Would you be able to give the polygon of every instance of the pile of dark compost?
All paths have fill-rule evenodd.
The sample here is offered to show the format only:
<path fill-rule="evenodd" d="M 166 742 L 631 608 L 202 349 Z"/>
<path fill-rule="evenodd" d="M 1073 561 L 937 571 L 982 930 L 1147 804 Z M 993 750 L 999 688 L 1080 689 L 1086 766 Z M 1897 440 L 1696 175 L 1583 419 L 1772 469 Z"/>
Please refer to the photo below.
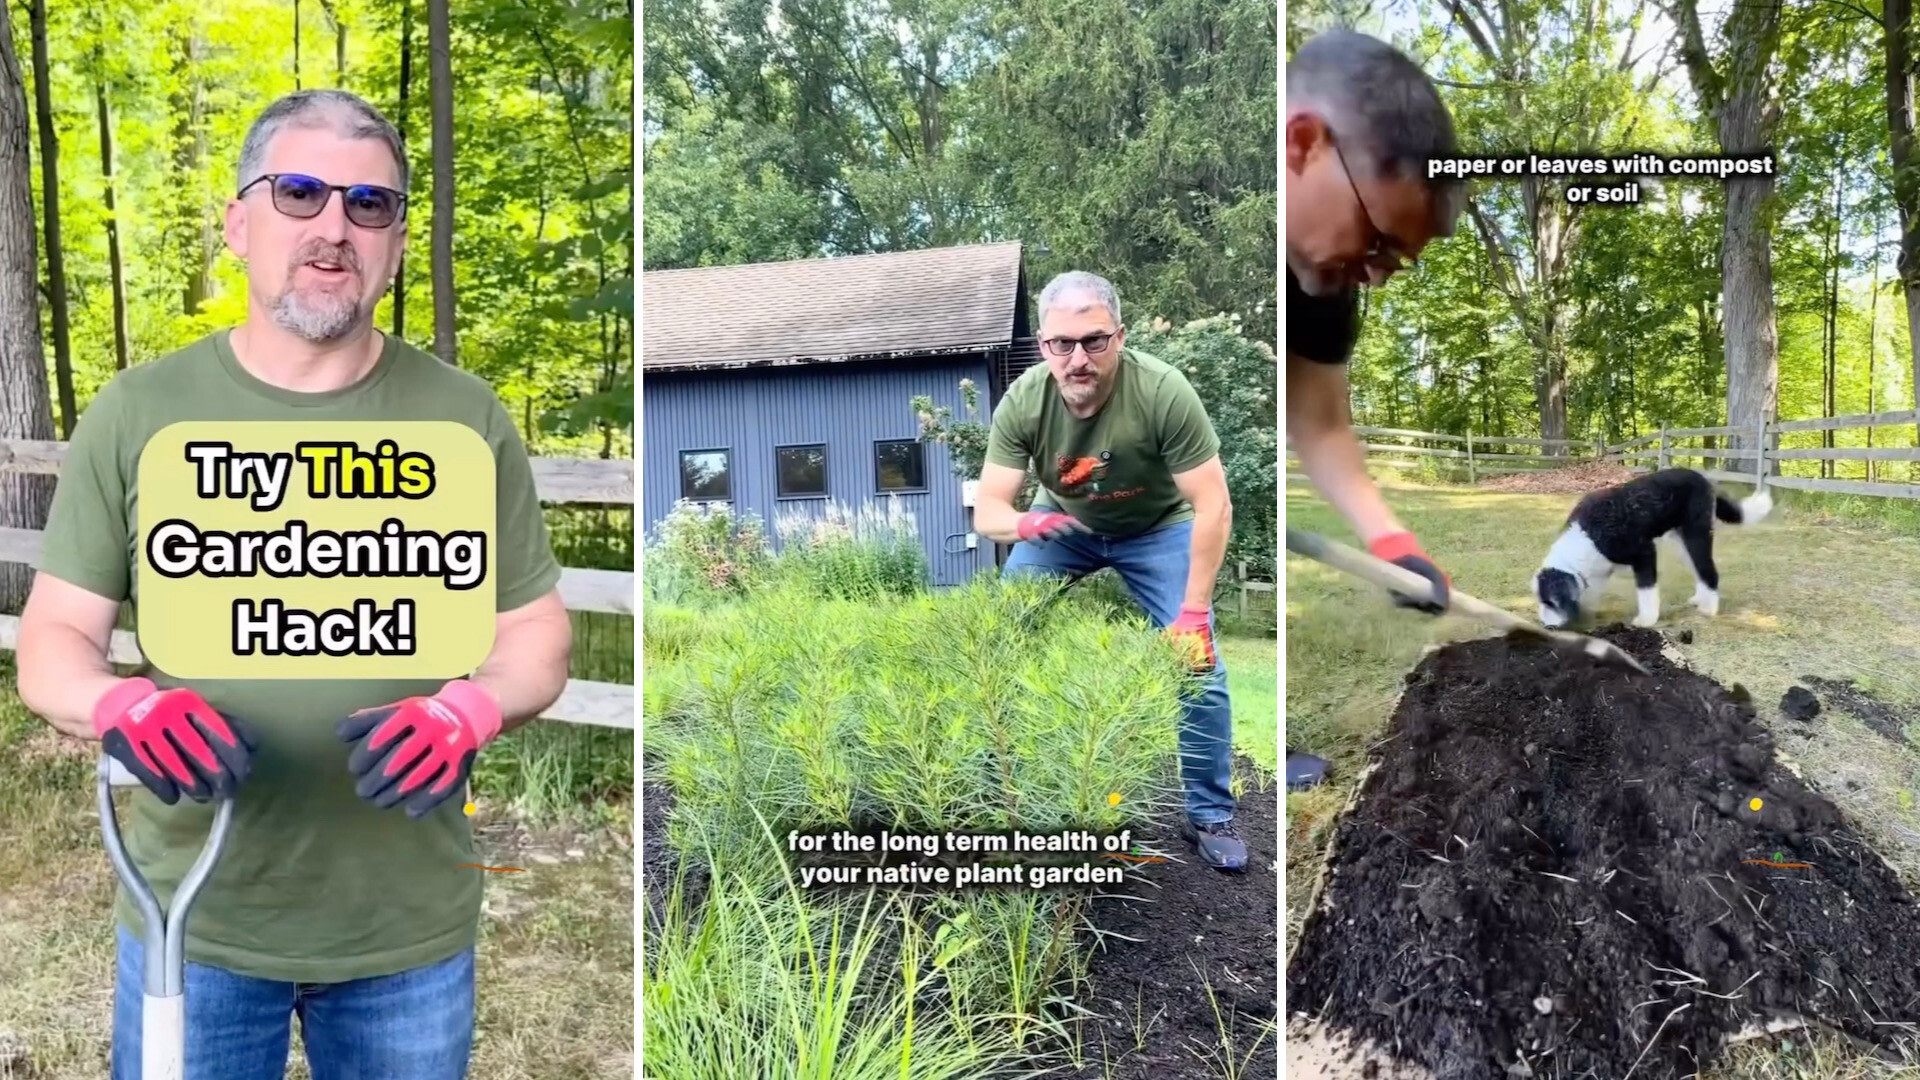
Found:
<path fill-rule="evenodd" d="M 1448 1079 L 1502 1075 L 1680 1078 L 1720 1057 L 1732 1037 L 1803 1021 L 1824 1024 L 1885 1051 L 1910 1052 L 1920 1021 L 1920 905 L 1839 811 L 1781 764 L 1743 689 L 1729 691 L 1665 658 L 1657 632 L 1614 627 L 1601 632 L 1646 664 L 1650 676 L 1621 671 L 1515 636 L 1452 645 L 1429 654 L 1410 675 L 1387 737 L 1335 836 L 1328 877 L 1288 967 L 1289 1009 Z"/>

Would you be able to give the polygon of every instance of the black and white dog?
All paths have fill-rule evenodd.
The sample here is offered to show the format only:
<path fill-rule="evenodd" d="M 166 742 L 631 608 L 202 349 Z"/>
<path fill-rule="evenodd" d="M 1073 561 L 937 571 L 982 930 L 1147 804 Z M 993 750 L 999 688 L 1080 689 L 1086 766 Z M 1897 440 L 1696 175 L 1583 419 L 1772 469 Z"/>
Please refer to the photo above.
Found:
<path fill-rule="evenodd" d="M 1621 567 L 1633 569 L 1639 601 L 1634 626 L 1651 627 L 1659 620 L 1660 609 L 1655 541 L 1679 539 L 1688 555 L 1697 585 L 1692 603 L 1709 616 L 1717 614 L 1719 576 L 1712 557 L 1714 519 L 1731 524 L 1751 524 L 1762 520 L 1771 509 L 1771 495 L 1764 485 L 1738 503 L 1715 492 L 1711 480 L 1691 468 L 1669 468 L 1585 495 L 1570 513 L 1566 528 L 1554 542 L 1536 576 L 1535 591 L 1544 626 L 1563 627 L 1594 607 L 1607 580 Z"/>

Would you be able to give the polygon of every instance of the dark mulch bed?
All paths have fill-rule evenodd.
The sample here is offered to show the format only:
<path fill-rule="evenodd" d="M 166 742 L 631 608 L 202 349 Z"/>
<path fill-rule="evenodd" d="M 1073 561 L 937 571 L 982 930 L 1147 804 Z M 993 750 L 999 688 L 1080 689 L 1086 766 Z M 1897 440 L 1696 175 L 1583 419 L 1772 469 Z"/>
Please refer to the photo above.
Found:
<path fill-rule="evenodd" d="M 1178 817 L 1159 823 L 1140 841 L 1141 848 L 1170 860 L 1131 866 L 1125 888 L 1093 900 L 1088 918 L 1104 937 L 1090 959 L 1088 979 L 1078 995 L 1078 1004 L 1101 1017 L 1082 1026 L 1083 1043 L 1093 1065 L 1058 1075 L 1119 1080 L 1211 1080 L 1232 1074 L 1251 1080 L 1277 1077 L 1277 1035 L 1271 1028 L 1276 1016 L 1278 952 L 1277 867 L 1277 794 L 1273 788 L 1243 794 L 1235 820 L 1250 852 L 1245 874 L 1224 873 L 1201 864 L 1189 843 L 1180 837 Z M 1239 1072 L 1229 1072 L 1220 1065 L 1230 1053 Z M 1242 775 L 1251 775 L 1252 765 L 1243 761 L 1237 766 Z"/>
<path fill-rule="evenodd" d="M 1920 1032 L 1920 991 L 1920 906 L 1833 806 L 1781 766 L 1747 699 L 1664 659 L 1657 632 L 1614 627 L 1602 632 L 1649 666 L 1649 677 L 1606 668 L 1516 637 L 1463 643 L 1430 653 L 1410 676 L 1377 764 L 1336 835 L 1328 891 L 1316 905 L 1288 971 L 1291 1007 L 1424 1066 L 1440 1079 L 1494 1077 L 1522 1062 L 1537 1076 L 1681 1077 L 1717 1059 L 1729 1037 L 1776 1019 L 1808 1018 L 1885 1049 Z"/>

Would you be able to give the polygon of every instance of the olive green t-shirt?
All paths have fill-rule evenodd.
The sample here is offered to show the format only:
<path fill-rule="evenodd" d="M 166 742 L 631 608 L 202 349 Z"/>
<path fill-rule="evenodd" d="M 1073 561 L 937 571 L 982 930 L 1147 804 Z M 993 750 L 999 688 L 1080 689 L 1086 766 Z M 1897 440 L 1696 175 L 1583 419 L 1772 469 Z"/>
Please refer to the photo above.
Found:
<path fill-rule="evenodd" d="M 356 797 L 336 723 L 352 711 L 436 691 L 445 680 L 176 680 L 146 665 L 141 672 L 163 688 L 189 684 L 215 708 L 249 721 L 261 736 L 251 775 L 239 790 L 223 857 L 190 912 L 187 958 L 259 978 L 329 983 L 393 973 L 452 957 L 476 941 L 483 871 L 460 866 L 475 861 L 463 797 L 455 795 L 418 822 L 398 808 L 381 810 Z M 239 365 L 222 330 L 164 357 L 123 371 L 101 390 L 76 425 L 47 525 L 41 571 L 109 599 L 138 602 L 136 476 L 141 453 L 152 434 L 177 421 L 451 421 L 468 425 L 491 445 L 496 470 L 496 609 L 510 611 L 547 593 L 559 579 L 524 444 L 487 383 L 389 335 L 374 369 L 352 386 L 330 392 L 293 392 L 262 382 Z M 129 855 L 165 908 L 208 835 L 214 808 L 183 797 L 171 807 L 137 786 L 121 824 Z M 123 887 L 115 916 L 138 936 L 144 923 Z"/>
<path fill-rule="evenodd" d="M 1138 350 L 1125 349 L 1117 367 L 1114 393 L 1095 415 L 1082 420 L 1069 412 L 1047 365 L 1034 365 L 1014 381 L 994 410 L 985 461 L 1012 468 L 1034 470 L 1042 489 L 1033 500 L 1036 509 L 1058 508 L 1098 533 L 1122 538 L 1193 518 L 1193 508 L 1180 494 L 1172 478 L 1218 455 L 1220 444 L 1203 405 L 1184 375 L 1170 364 Z"/>

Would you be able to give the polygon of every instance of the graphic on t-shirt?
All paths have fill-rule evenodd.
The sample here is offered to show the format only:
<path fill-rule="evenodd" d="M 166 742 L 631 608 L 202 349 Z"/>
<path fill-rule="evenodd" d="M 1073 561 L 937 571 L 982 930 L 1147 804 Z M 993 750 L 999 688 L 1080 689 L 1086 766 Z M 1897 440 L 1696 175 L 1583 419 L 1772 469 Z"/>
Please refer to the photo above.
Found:
<path fill-rule="evenodd" d="M 1061 495 L 1078 496 L 1088 484 L 1093 483 L 1094 489 L 1099 490 L 1096 482 L 1106 476 L 1112 463 L 1112 451 L 1106 450 L 1093 457 L 1077 457 L 1061 454 L 1056 457 L 1056 470 L 1058 475 Z"/>

